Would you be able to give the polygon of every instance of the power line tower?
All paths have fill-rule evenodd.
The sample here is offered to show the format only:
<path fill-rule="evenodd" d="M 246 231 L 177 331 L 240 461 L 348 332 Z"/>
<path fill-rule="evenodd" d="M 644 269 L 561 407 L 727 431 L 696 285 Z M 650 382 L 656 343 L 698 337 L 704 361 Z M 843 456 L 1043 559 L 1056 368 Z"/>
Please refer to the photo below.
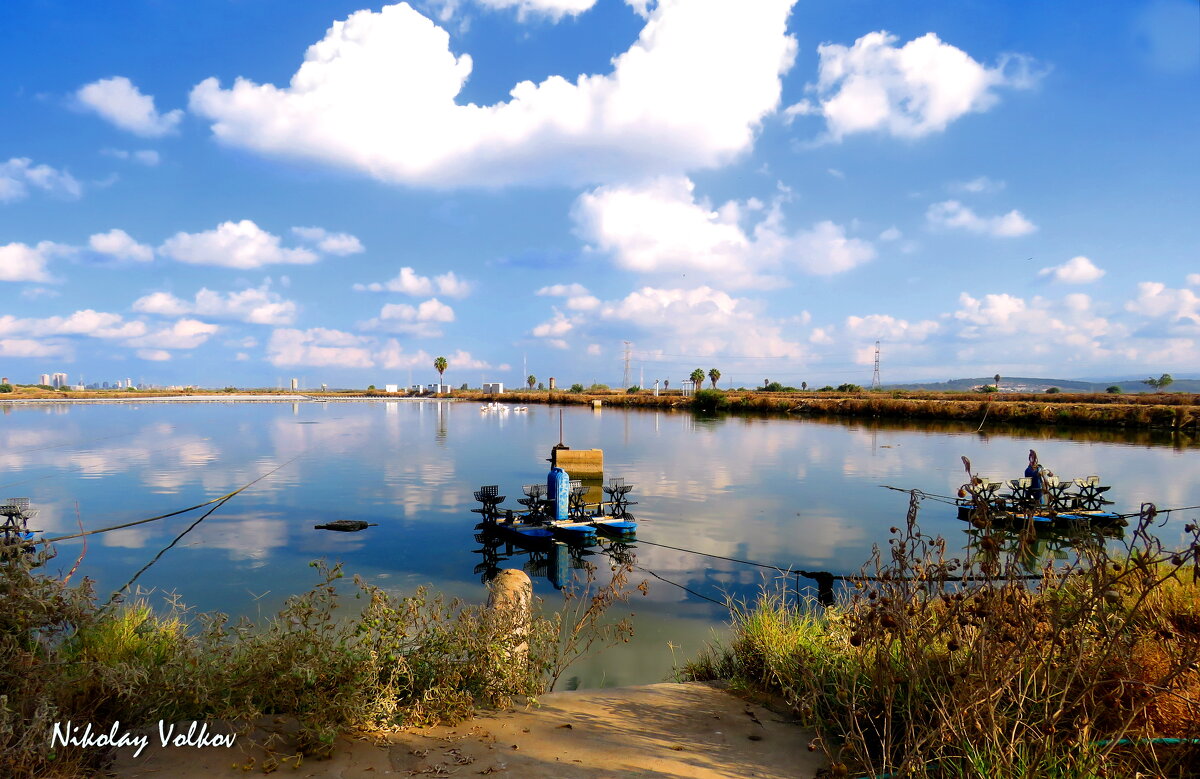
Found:
<path fill-rule="evenodd" d="M 631 366 L 630 362 L 631 356 L 631 342 L 628 341 L 624 341 L 624 372 L 622 388 L 628 388 L 631 384 Z"/>
<path fill-rule="evenodd" d="M 881 388 L 880 369 L 880 343 L 877 339 L 875 343 L 874 362 L 874 368 L 871 386 L 872 390 L 876 390 Z"/>

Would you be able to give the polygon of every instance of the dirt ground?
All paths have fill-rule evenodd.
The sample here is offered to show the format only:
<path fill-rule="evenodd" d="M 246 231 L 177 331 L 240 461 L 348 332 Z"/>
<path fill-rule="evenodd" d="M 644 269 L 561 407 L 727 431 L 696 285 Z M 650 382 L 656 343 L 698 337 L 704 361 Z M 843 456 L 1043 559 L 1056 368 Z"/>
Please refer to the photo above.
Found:
<path fill-rule="evenodd" d="M 361 740 L 339 739 L 331 759 L 279 767 L 277 777 L 344 779 L 385 776 L 452 776 L 495 775 L 526 779 L 590 779 L 594 777 L 675 777 L 679 779 L 746 777 L 805 779 L 825 765 L 820 753 L 807 751 L 813 734 L 760 706 L 749 703 L 711 685 L 699 683 L 669 683 L 637 687 L 555 693 L 541 697 L 536 708 L 482 714 L 455 727 L 414 729 Z M 242 747 L 160 747 L 155 736 L 137 760 L 122 749 L 109 775 L 121 779 L 227 777 L 253 775 L 244 768 L 252 762 L 252 771 L 262 766 L 262 754 Z"/>

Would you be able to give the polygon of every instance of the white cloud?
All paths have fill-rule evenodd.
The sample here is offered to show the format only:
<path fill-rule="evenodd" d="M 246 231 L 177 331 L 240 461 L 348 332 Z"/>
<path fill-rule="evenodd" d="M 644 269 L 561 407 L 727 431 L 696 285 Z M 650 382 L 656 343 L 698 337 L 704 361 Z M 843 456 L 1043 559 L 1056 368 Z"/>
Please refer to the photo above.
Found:
<path fill-rule="evenodd" d="M 219 330 L 218 326 L 193 319 L 180 319 L 174 324 L 126 341 L 126 345 L 139 348 L 158 349 L 192 349 L 201 345 Z"/>
<path fill-rule="evenodd" d="M 275 325 L 290 325 L 295 319 L 297 307 L 293 301 L 283 299 L 279 294 L 271 290 L 266 283 L 259 287 L 224 293 L 201 288 L 192 301 L 181 299 L 167 292 L 155 292 L 137 299 L 132 306 L 134 311 L 165 316 L 196 315 L 235 320 L 254 324 Z"/>
<path fill-rule="evenodd" d="M 482 6 L 497 10 L 512 8 L 517 10 L 518 19 L 524 20 L 531 17 L 548 18 L 556 22 L 566 15 L 575 16 L 587 11 L 594 6 L 596 0 L 475 0 Z"/>
<path fill-rule="evenodd" d="M 157 166 L 161 161 L 161 156 L 159 152 L 155 150 L 140 150 L 130 151 L 118 149 L 109 148 L 103 149 L 101 153 L 114 158 L 124 160 L 130 160 L 149 167 Z"/>
<path fill-rule="evenodd" d="M 1126 310 L 1156 319 L 1163 318 L 1169 321 L 1200 326 L 1200 296 L 1188 289 L 1172 289 L 1159 282 L 1139 282 L 1138 287 L 1138 294 L 1136 299 L 1125 304 Z"/>
<path fill-rule="evenodd" d="M 325 253 L 338 256 L 345 256 L 366 251 L 358 238 L 348 233 L 331 233 L 320 227 L 292 227 L 293 233 L 308 243 L 315 244 L 319 250 Z"/>
<path fill-rule="evenodd" d="M 172 353 L 164 349 L 140 349 L 135 352 L 140 359 L 151 361 L 169 361 L 172 357 Z"/>
<path fill-rule="evenodd" d="M 440 323 L 454 322 L 455 317 L 453 309 L 435 298 L 431 298 L 415 306 L 404 304 L 384 304 L 378 317 L 359 324 L 361 328 L 367 330 L 383 330 L 408 333 L 428 337 L 435 337 L 441 334 L 441 330 L 436 326 Z"/>
<path fill-rule="evenodd" d="M 57 358 L 66 357 L 70 352 L 66 345 L 59 343 L 49 343 L 31 339 L 12 339 L 0 338 L 0 356 L 11 358 Z"/>
<path fill-rule="evenodd" d="M 893 226 L 882 231 L 878 237 L 878 240 L 888 242 L 898 240 L 903 237 L 903 233 L 899 229 Z"/>
<path fill-rule="evenodd" d="M 278 329 L 273 332 L 267 346 L 268 361 L 279 367 L 302 365 L 320 367 L 364 368 L 373 367 L 375 363 L 369 345 L 369 339 L 341 331 L 322 328 L 313 328 L 308 330 Z"/>
<path fill-rule="evenodd" d="M 396 292 L 412 296 L 423 296 L 433 294 L 436 289 L 439 294 L 454 298 L 463 298 L 470 294 L 473 284 L 460 278 L 452 271 L 431 278 L 419 275 L 412 267 L 402 267 L 398 275 L 387 282 L 357 283 L 352 286 L 355 291 L 383 292 Z"/>
<path fill-rule="evenodd" d="M 707 200 L 696 201 L 693 182 L 685 177 L 662 177 L 642 186 L 626 185 L 603 186 L 579 196 L 572 213 L 578 235 L 590 244 L 590 250 L 610 253 L 620 267 L 644 273 L 694 273 L 721 280 L 723 285 L 754 286 L 778 286 L 782 281 L 770 272 L 792 267 L 811 273 L 825 275 L 843 272 L 875 257 L 871 243 L 847 237 L 843 227 L 828 221 L 819 222 L 810 229 L 789 233 L 783 221 L 781 194 L 748 232 L 740 222 L 765 209 L 761 201 L 729 201 L 715 210 Z"/>
<path fill-rule="evenodd" d="M 54 280 L 45 267 L 52 256 L 69 253 L 70 248 L 53 242 L 43 241 L 32 247 L 22 243 L 15 242 L 0 246 L 0 281 L 13 281 L 49 282 Z"/>
<path fill-rule="evenodd" d="M 796 44 L 785 28 L 793 0 L 663 0 L 652 10 L 636 44 L 615 59 L 609 75 L 580 75 L 573 83 L 560 75 L 514 85 L 509 101 L 487 106 L 455 102 L 473 66 L 470 55 L 451 52 L 449 35 L 406 3 L 357 12 L 331 26 L 324 39 L 308 48 L 304 63 L 285 88 L 238 78 L 229 90 L 212 77 L 194 87 L 189 101 L 193 112 L 212 121 L 213 134 L 224 143 L 271 154 L 314 159 L 357 169 L 384 180 L 437 187 L 502 185 L 516 183 L 578 183 L 717 166 L 750 149 L 760 121 L 778 106 L 782 74 L 792 66 Z"/>
<path fill-rule="evenodd" d="M 144 323 L 136 321 L 125 322 L 120 314 L 85 309 L 77 311 L 66 317 L 54 316 L 43 318 L 18 318 L 11 315 L 0 316 L 0 335 L 20 335 L 37 337 L 70 336 L 85 336 L 102 339 L 120 339 L 143 335 L 147 331 Z"/>
<path fill-rule="evenodd" d="M 1188 274 L 1186 278 L 1186 283 L 1190 286 L 1195 286 L 1200 287 L 1200 273 L 1196 273 L 1192 274 Z"/>
<path fill-rule="evenodd" d="M 932 204 L 926 212 L 927 221 L 934 227 L 952 229 L 962 229 L 972 232 L 999 237 L 1019 237 L 1033 232 L 1038 228 L 1015 209 L 1001 216 L 982 217 L 955 199 Z"/>
<path fill-rule="evenodd" d="M 556 338 L 566 334 L 573 329 L 573 323 L 561 312 L 556 310 L 552 319 L 544 323 L 535 326 L 531 334 L 536 337 L 551 337 Z"/>
<path fill-rule="evenodd" d="M 118 76 L 99 80 L 81 87 L 75 94 L 80 104 L 98 114 L 103 118 L 122 129 L 143 137 L 160 137 L 176 132 L 184 111 L 177 109 L 160 115 L 156 109 L 153 96 L 145 95 L 126 77 Z"/>
<path fill-rule="evenodd" d="M 992 193 L 1000 191 L 1004 189 L 1006 185 L 1005 181 L 992 179 L 986 176 L 980 176 L 966 181 L 956 182 L 949 186 L 952 190 L 976 194 L 983 193 Z"/>
<path fill-rule="evenodd" d="M 568 284 L 556 284 L 543 287 L 536 291 L 535 295 L 542 296 L 560 296 L 565 297 L 584 296 L 590 294 L 586 287 L 578 283 L 572 283 Z"/>
<path fill-rule="evenodd" d="M 68 199 L 78 199 L 82 193 L 82 185 L 66 170 L 57 170 L 47 165 L 34 165 L 31 159 L 14 157 L 0 164 L 0 203 L 14 202 L 26 198 L 31 187 Z"/>
<path fill-rule="evenodd" d="M 837 141 L 852 133 L 878 131 L 900 137 L 916 138 L 944 130 L 948 124 L 968 113 L 986 111 L 998 102 L 998 88 L 1026 89 L 1034 85 L 1039 78 L 1031 72 L 1032 60 L 1021 55 L 1005 55 L 994 68 L 985 67 L 958 48 L 943 42 L 932 32 L 896 48 L 897 37 L 883 30 L 858 38 L 853 45 L 823 44 L 817 48 L 820 59 L 818 82 L 810 87 L 818 102 L 803 101 L 785 109 L 786 117 L 810 114 L 824 115 L 829 139 Z"/>
<path fill-rule="evenodd" d="M 153 249 L 149 246 L 139 243 L 121 229 L 113 229 L 106 233 L 93 234 L 89 239 L 89 246 L 93 251 L 113 257 L 120 260 L 128 260 L 140 262 L 150 262 L 154 256 Z"/>
<path fill-rule="evenodd" d="M 872 314 L 863 317 L 849 316 L 846 320 L 846 330 L 849 335 L 861 339 L 876 340 L 880 339 L 892 342 L 918 342 L 926 340 L 929 336 L 939 330 L 939 324 L 931 320 L 912 322 L 887 315 Z"/>
<path fill-rule="evenodd" d="M 244 269 L 253 269 L 269 264 L 311 264 L 317 262 L 319 258 L 317 254 L 307 249 L 282 247 L 280 237 L 264 231 L 249 219 L 238 222 L 227 221 L 220 224 L 215 229 L 197 233 L 180 232 L 163 243 L 159 250 L 160 254 L 184 263 L 204 265 L 211 265 Z"/>
<path fill-rule="evenodd" d="M 1085 284 L 1099 280 L 1106 272 L 1098 267 L 1085 256 L 1077 256 L 1060 265 L 1044 268 L 1039 271 L 1039 276 L 1051 276 L 1054 280 L 1071 284 Z"/>

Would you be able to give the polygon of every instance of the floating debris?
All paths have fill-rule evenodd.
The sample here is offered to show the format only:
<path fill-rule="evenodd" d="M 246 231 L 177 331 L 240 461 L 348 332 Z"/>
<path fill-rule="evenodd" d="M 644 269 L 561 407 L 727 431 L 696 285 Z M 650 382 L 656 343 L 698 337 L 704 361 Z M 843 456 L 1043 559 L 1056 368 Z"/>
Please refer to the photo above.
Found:
<path fill-rule="evenodd" d="M 318 529 L 331 530 L 345 532 L 353 532 L 360 531 L 368 527 L 378 526 L 378 523 L 369 523 L 365 521 L 357 520 L 338 520 L 327 523 L 315 525 L 313 529 Z"/>

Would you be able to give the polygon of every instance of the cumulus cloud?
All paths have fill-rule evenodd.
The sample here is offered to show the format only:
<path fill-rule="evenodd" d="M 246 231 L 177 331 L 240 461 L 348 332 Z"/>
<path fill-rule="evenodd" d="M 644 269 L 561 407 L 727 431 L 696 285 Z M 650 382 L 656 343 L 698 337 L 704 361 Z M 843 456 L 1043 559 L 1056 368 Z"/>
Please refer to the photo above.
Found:
<path fill-rule="evenodd" d="M 11 315 L 0 316 L 0 336 L 17 335 L 36 337 L 75 336 L 85 336 L 101 339 L 121 339 L 143 335 L 147 331 L 144 323 L 137 321 L 125 321 L 120 314 L 85 309 L 77 311 L 66 317 L 54 316 L 43 318 L 18 318 Z"/>
<path fill-rule="evenodd" d="M 314 159 L 359 170 L 387 181 L 438 187 L 495 186 L 517 183 L 581 183 L 722 165 L 750 148 L 760 121 L 778 106 L 782 76 L 792 65 L 797 43 L 785 30 L 793 0 L 661 0 L 652 11 L 636 43 L 614 60 L 611 74 L 579 76 L 574 82 L 554 74 L 538 84 L 526 80 L 512 87 L 509 100 L 492 105 L 461 104 L 456 100 L 474 65 L 469 54 L 453 54 L 448 33 L 405 3 L 357 12 L 331 26 L 323 40 L 311 46 L 287 88 L 238 78 L 228 90 L 210 77 L 191 90 L 190 109 L 212 121 L 212 131 L 221 142 L 270 154 Z"/>
<path fill-rule="evenodd" d="M 327 254 L 342 256 L 359 253 L 366 251 L 358 238 L 348 233 L 331 233 L 320 227 L 292 227 L 293 233 L 308 243 L 316 245 L 319 250 Z"/>
<path fill-rule="evenodd" d="M 455 298 L 463 298 L 470 294 L 472 284 L 460 278 L 452 271 L 431 278 L 419 275 L 412 267 L 402 267 L 398 275 L 387 282 L 357 283 L 352 286 L 355 291 L 381 292 L 395 292 L 413 296 L 423 296 L 432 294 L 436 291 L 445 296 Z"/>
<path fill-rule="evenodd" d="M 342 331 L 322 328 L 313 328 L 308 330 L 288 329 L 278 329 L 273 331 L 267 346 L 268 362 L 280 367 L 302 365 L 320 367 L 364 368 L 371 367 L 375 364 L 367 338 Z"/>
<path fill-rule="evenodd" d="M 586 287 L 577 283 L 557 284 L 540 288 L 535 294 L 542 296 L 566 297 L 565 306 L 569 310 L 584 311 L 593 310 L 601 305 L 601 301 L 596 297 L 590 294 Z"/>
<path fill-rule="evenodd" d="M 31 187 L 66 199 L 78 199 L 82 194 L 82 186 L 70 173 L 44 164 L 34 165 L 30 158 L 13 158 L 0 164 L 0 203 L 9 203 L 27 198 Z"/>
<path fill-rule="evenodd" d="M 1196 273 L 1192 274 L 1188 274 L 1186 278 L 1186 283 L 1190 286 L 1195 286 L 1200 287 L 1200 273 Z"/>
<path fill-rule="evenodd" d="M 587 11 L 594 6 L 596 0 L 475 0 L 482 6 L 497 10 L 516 8 L 518 19 L 523 20 L 531 17 L 544 18 L 556 21 L 567 15 L 576 16 Z"/>
<path fill-rule="evenodd" d="M 932 227 L 948 229 L 961 229 L 976 233 L 999 237 L 1020 237 L 1033 232 L 1038 228 L 1016 209 L 1000 216 L 982 217 L 955 199 L 942 202 L 933 204 L 926 211 L 926 219 Z"/>
<path fill-rule="evenodd" d="M 61 358 L 69 355 L 70 351 L 67 345 L 60 343 L 50 343 L 32 339 L 19 339 L 0 338 L 0 356 L 11 358 Z"/>
<path fill-rule="evenodd" d="M 858 38 L 853 45 L 823 44 L 817 48 L 820 59 L 818 81 L 808 89 L 815 94 L 815 102 L 806 100 L 785 108 L 785 116 L 820 115 L 826 120 L 828 140 L 839 141 L 847 135 L 862 132 L 883 132 L 897 137 L 916 138 L 944 130 L 950 123 L 968 113 L 985 111 L 997 104 L 999 88 L 1023 89 L 1032 87 L 1040 77 L 1032 72 L 1032 59 L 1022 55 L 1004 55 L 995 67 L 984 66 L 959 49 L 941 40 L 932 32 L 896 47 L 897 37 L 883 30 Z"/>
<path fill-rule="evenodd" d="M 950 185 L 951 190 L 975 194 L 984 193 L 992 193 L 1000 191 L 1004 189 L 1006 185 L 1005 181 L 992 179 L 986 176 L 980 176 L 966 181 L 956 182 Z"/>
<path fill-rule="evenodd" d="M 120 229 L 113 229 L 108 232 L 95 234 L 89 237 L 89 247 L 95 252 L 121 260 L 127 260 L 141 262 L 150 262 L 154 256 L 153 249 L 149 246 L 139 243 L 124 231 Z"/>
<path fill-rule="evenodd" d="M 172 357 L 172 353 L 164 349 L 140 349 L 135 352 L 140 359 L 151 361 L 169 361 Z"/>
<path fill-rule="evenodd" d="M 158 349 L 192 349 L 201 345 L 220 330 L 219 326 L 192 319 L 181 319 L 171 325 L 125 341 L 126 345 L 139 348 Z"/>
<path fill-rule="evenodd" d="M 93 111 L 117 127 L 143 137 L 160 137 L 176 132 L 184 111 L 177 109 L 161 114 L 157 111 L 153 96 L 145 95 L 126 77 L 116 76 L 85 85 L 76 92 L 76 98 L 81 105 Z"/>
<path fill-rule="evenodd" d="M 1173 289 L 1160 282 L 1140 282 L 1137 287 L 1137 297 L 1125 305 L 1126 310 L 1154 319 L 1162 319 L 1195 327 L 1200 327 L 1200 296 L 1188 289 Z"/>
<path fill-rule="evenodd" d="M 873 314 L 862 317 L 856 316 L 848 316 L 845 323 L 847 333 L 853 337 L 861 339 L 874 340 L 882 339 L 891 342 L 921 342 L 939 330 L 939 324 L 931 320 L 923 320 L 919 322 L 912 322 L 888 315 Z"/>
<path fill-rule="evenodd" d="M 271 290 L 267 283 L 258 287 L 223 293 L 203 288 L 199 290 L 191 301 L 179 298 L 167 292 L 155 292 L 137 299 L 132 305 L 133 311 L 164 316 L 198 315 L 221 319 L 228 319 L 255 324 L 274 325 L 290 325 L 295 319 L 297 307 L 293 301 L 283 299 L 279 294 Z"/>
<path fill-rule="evenodd" d="M 315 252 L 302 248 L 286 248 L 281 246 L 281 238 L 263 230 L 250 220 L 228 221 L 218 225 L 215 229 L 197 233 L 180 232 L 165 241 L 159 249 L 159 253 L 183 263 L 220 266 L 243 269 L 254 269 L 270 264 L 313 264 L 320 258 Z"/>
<path fill-rule="evenodd" d="M 406 333 L 428 337 L 435 337 L 442 334 L 438 324 L 455 321 L 454 309 L 434 297 L 415 306 L 404 304 L 384 304 L 378 316 L 360 324 L 363 330 L 383 330 Z"/>
<path fill-rule="evenodd" d="M 696 200 L 692 181 L 685 177 L 664 177 L 644 185 L 603 186 L 579 196 L 572 213 L 578 235 L 590 244 L 589 249 L 610 254 L 620 267 L 643 273 L 693 272 L 722 280 L 723 285 L 774 287 L 783 282 L 771 272 L 793 268 L 821 276 L 841 273 L 874 258 L 875 250 L 869 242 L 847 236 L 843 227 L 828 221 L 818 222 L 807 230 L 788 231 L 782 212 L 783 195 L 768 207 L 754 198 L 744 202 L 730 201 L 715 209 L 707 200 Z M 742 221 L 755 221 L 749 230 L 742 228 Z"/>
<path fill-rule="evenodd" d="M 55 280 L 49 273 L 46 267 L 50 259 L 57 256 L 65 256 L 74 253 L 73 247 L 48 241 L 43 241 L 34 246 L 29 246 L 23 243 L 15 242 L 0 246 L 0 281 L 51 282 Z"/>
<path fill-rule="evenodd" d="M 1085 256 L 1077 256 L 1061 265 L 1043 268 L 1039 272 L 1039 276 L 1048 276 L 1057 281 L 1072 284 L 1084 284 L 1096 281 L 1105 275 L 1106 271 L 1101 269 Z"/>

